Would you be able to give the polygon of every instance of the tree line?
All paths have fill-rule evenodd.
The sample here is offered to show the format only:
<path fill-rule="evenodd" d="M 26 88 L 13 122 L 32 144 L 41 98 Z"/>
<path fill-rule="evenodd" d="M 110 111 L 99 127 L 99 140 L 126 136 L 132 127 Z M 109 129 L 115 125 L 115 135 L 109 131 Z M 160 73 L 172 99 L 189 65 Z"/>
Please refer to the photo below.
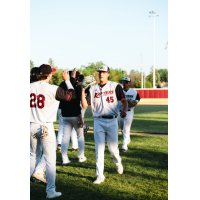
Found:
<path fill-rule="evenodd" d="M 122 69 L 114 69 L 110 68 L 110 75 L 109 80 L 112 81 L 116 82 L 121 83 L 123 79 L 125 76 L 130 78 L 131 80 L 131 88 L 141 88 L 141 74 L 142 73 L 137 70 L 131 70 L 129 74 L 124 70 Z M 106 64 L 101 61 L 94 63 L 89 63 L 87 66 L 83 65 L 79 68 L 77 68 L 78 71 L 85 76 L 94 75 L 97 81 L 98 84 L 99 82 L 98 74 L 97 70 L 98 70 L 100 66 Z M 62 78 L 62 73 L 63 69 L 59 69 L 55 64 L 55 63 L 51 57 L 48 61 L 48 64 L 52 67 L 56 69 L 56 70 L 57 71 L 52 74 L 52 79 L 50 83 L 50 84 L 59 85 L 63 81 Z M 168 82 L 168 69 L 155 69 L 155 83 L 157 87 L 158 88 L 162 88 L 161 82 Z M 146 88 L 152 88 L 153 82 L 153 65 L 151 68 L 150 74 L 143 78 L 143 87 Z M 34 62 L 30 59 L 30 70 L 35 66 Z"/>

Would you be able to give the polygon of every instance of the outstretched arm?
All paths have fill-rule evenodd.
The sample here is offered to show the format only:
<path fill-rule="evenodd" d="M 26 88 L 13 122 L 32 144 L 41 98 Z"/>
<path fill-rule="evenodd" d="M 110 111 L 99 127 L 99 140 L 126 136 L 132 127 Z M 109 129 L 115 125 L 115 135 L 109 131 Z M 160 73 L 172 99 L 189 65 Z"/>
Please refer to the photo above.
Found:
<path fill-rule="evenodd" d="M 81 100 L 83 108 L 87 108 L 88 106 L 87 99 L 86 101 L 85 94 L 85 88 L 82 88 L 82 89 L 81 93 L 82 91 Z"/>

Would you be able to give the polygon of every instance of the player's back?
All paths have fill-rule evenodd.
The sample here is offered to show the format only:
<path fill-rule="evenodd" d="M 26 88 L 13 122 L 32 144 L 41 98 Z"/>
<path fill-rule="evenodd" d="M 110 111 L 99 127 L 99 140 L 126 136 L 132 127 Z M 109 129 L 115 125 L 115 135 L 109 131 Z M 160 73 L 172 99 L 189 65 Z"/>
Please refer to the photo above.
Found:
<path fill-rule="evenodd" d="M 30 84 L 30 122 L 43 123 L 56 121 L 58 107 L 60 102 L 55 99 L 56 93 L 58 86 L 52 85 L 49 84 L 43 81 L 40 81 Z"/>

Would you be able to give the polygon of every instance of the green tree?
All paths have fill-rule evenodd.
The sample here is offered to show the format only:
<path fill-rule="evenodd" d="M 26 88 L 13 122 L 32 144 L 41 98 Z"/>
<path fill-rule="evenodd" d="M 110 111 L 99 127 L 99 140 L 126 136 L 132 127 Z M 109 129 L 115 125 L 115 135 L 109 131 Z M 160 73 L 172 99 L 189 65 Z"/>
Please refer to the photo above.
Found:
<path fill-rule="evenodd" d="M 155 69 L 155 85 L 159 87 L 160 86 L 161 86 L 160 76 L 158 71 L 159 70 Z M 150 73 L 147 77 L 147 81 L 151 82 L 153 87 L 153 65 L 151 68 L 151 72 Z"/>
<path fill-rule="evenodd" d="M 50 84 L 55 85 L 61 85 L 59 84 L 63 81 L 62 76 L 62 72 L 63 70 L 62 69 L 58 69 L 57 65 L 56 67 L 55 64 L 55 63 L 51 57 L 48 61 L 48 63 L 51 67 L 57 69 L 55 70 L 57 71 L 52 73 L 52 78 L 50 82 Z"/>
<path fill-rule="evenodd" d="M 85 76 L 88 76 L 93 74 L 95 77 L 97 81 L 97 83 L 99 83 L 99 79 L 97 70 L 98 70 L 101 65 L 105 65 L 105 63 L 101 61 L 94 63 L 89 63 L 88 66 L 85 66 L 83 65 L 77 70 Z M 123 78 L 127 73 L 127 72 L 121 69 L 114 69 L 110 68 L 110 75 L 109 79 L 110 81 L 121 82 Z"/>
<path fill-rule="evenodd" d="M 131 87 L 130 85 L 131 88 L 135 87 L 134 84 L 135 86 L 135 82 L 141 82 L 141 75 L 139 71 L 137 70 L 138 71 L 132 70 L 131 70 L 129 74 L 130 75 L 126 75 L 131 79 Z"/>
<path fill-rule="evenodd" d="M 35 67 L 34 63 L 31 59 L 30 62 L 30 72 L 32 68 Z"/>
<path fill-rule="evenodd" d="M 152 85 L 152 83 L 146 80 L 145 81 L 145 88 L 153 88 Z"/>
<path fill-rule="evenodd" d="M 141 88 L 141 82 L 135 81 L 133 87 L 134 88 Z"/>
<path fill-rule="evenodd" d="M 168 80 L 168 69 L 159 69 L 158 72 L 162 81 L 167 82 Z"/>
<path fill-rule="evenodd" d="M 82 65 L 80 69 L 76 69 L 85 76 L 94 75 L 96 80 L 97 80 L 97 83 L 99 83 L 98 73 L 97 71 L 101 65 L 105 65 L 104 64 L 101 60 L 100 62 L 93 63 L 89 63 L 88 66 L 86 66 Z"/>

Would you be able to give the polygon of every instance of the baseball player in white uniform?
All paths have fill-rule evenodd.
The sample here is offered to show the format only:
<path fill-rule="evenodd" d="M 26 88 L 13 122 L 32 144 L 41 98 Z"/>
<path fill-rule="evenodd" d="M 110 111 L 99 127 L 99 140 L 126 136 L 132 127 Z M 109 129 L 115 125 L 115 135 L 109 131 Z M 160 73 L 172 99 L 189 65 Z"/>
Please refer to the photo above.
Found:
<path fill-rule="evenodd" d="M 41 182 L 41 181 L 45 183 L 46 183 L 46 176 L 44 172 L 46 171 L 46 164 L 44 158 L 44 153 L 41 158 L 42 150 L 42 145 L 40 151 L 38 151 L 38 155 L 36 155 L 37 160 L 36 161 L 36 167 L 32 175 L 33 178 L 35 178 L 35 182 Z M 31 69 L 30 82 L 31 83 L 35 83 L 33 82 L 39 81 L 39 80 L 37 76 L 39 71 L 39 67 L 35 67 Z"/>
<path fill-rule="evenodd" d="M 39 73 L 38 75 L 39 81 L 30 84 L 30 178 L 34 170 L 36 162 L 36 157 L 41 149 L 42 144 L 44 157 L 46 164 L 46 176 L 47 186 L 46 190 L 47 194 L 46 198 L 53 198 L 63 195 L 59 192 L 56 192 L 55 189 L 56 161 L 56 138 L 54 130 L 53 122 L 56 121 L 56 117 L 59 104 L 59 100 L 64 100 L 69 101 L 72 99 L 77 98 L 75 94 L 74 89 L 69 80 L 69 76 L 68 72 L 64 69 L 62 77 L 66 84 L 68 90 L 65 90 L 60 87 L 54 85 L 50 85 L 49 82 L 52 77 L 52 72 L 57 71 L 49 65 L 42 64 L 39 68 Z"/>
<path fill-rule="evenodd" d="M 99 75 L 100 83 L 96 85 L 91 87 L 87 96 L 87 101 L 85 95 L 85 90 L 86 89 L 82 88 L 82 94 L 81 98 L 83 107 L 84 108 L 91 104 L 91 107 L 94 119 L 94 136 L 95 144 L 96 166 L 96 173 L 97 179 L 92 183 L 97 184 L 101 183 L 106 179 L 103 173 L 104 169 L 104 161 L 105 141 L 105 137 L 107 138 L 107 142 L 108 148 L 110 152 L 114 162 L 117 168 L 117 172 L 122 175 L 123 171 L 122 160 L 119 154 L 118 143 L 118 123 L 117 119 L 118 111 L 118 100 L 121 100 L 123 108 L 121 112 L 121 116 L 122 118 L 126 116 L 127 107 L 127 103 L 121 86 L 117 83 L 109 81 L 110 70 L 108 66 L 104 65 L 99 67 Z"/>
<path fill-rule="evenodd" d="M 123 134 L 123 139 L 122 152 L 126 152 L 128 149 L 128 144 L 129 144 L 131 140 L 130 139 L 130 128 L 133 120 L 134 114 L 134 107 L 128 107 L 128 109 L 127 114 L 125 118 L 121 118 L 120 113 L 120 111 L 118 114 L 119 125 L 121 130 Z M 128 77 L 124 77 L 122 81 L 123 87 L 123 91 L 127 100 L 137 100 L 139 103 L 140 99 L 139 94 L 138 95 L 137 91 L 131 88 L 130 89 L 131 79 Z M 122 110 L 123 108 L 121 102 L 119 102 L 119 111 Z"/>

